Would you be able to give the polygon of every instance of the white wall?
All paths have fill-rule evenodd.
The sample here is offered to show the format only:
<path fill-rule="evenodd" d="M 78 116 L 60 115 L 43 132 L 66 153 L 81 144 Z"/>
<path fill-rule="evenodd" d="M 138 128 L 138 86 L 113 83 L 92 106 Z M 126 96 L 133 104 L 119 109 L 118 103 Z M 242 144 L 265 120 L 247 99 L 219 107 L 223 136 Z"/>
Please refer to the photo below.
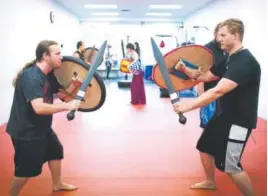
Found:
<path fill-rule="evenodd" d="M 35 49 L 39 41 L 45 39 L 52 39 L 57 41 L 63 45 L 63 55 L 71 55 L 76 49 L 76 43 L 81 37 L 79 20 L 73 15 L 59 5 L 47 0 L 10 0 L 8 1 L 2 1 L 0 8 L 0 24 L 1 28 L 0 37 L 1 48 L 0 46 L 1 64 L 2 69 L 0 72 L 1 105 L 1 110 L 4 111 L 0 113 L 0 124 L 4 123 L 8 120 L 10 108 L 12 103 L 13 95 L 12 79 L 20 68 L 26 63 L 34 59 L 35 57 Z M 56 19 L 54 24 L 51 25 L 49 16 L 50 11 L 54 11 L 56 15 Z"/>
<path fill-rule="evenodd" d="M 138 41 L 141 47 L 143 64 L 155 64 L 151 48 L 150 37 L 156 34 L 172 34 L 178 37 L 179 43 L 188 40 L 195 35 L 197 43 L 202 44 L 211 39 L 212 35 L 213 29 L 218 22 L 229 17 L 240 17 L 245 23 L 246 27 L 245 42 L 245 46 L 249 48 L 257 58 L 262 66 L 262 80 L 260 98 L 259 115 L 266 119 L 266 102 L 267 96 L 264 90 L 267 89 L 267 84 L 264 79 L 268 77 L 266 65 L 267 61 L 265 57 L 266 51 L 264 39 L 267 43 L 267 32 L 268 21 L 266 20 L 268 7 L 265 0 L 258 0 L 253 3 L 249 0 L 222 0 L 200 11 L 186 20 L 184 30 L 179 30 L 176 24 L 109 24 L 95 24 L 84 22 L 80 25 L 78 18 L 59 5 L 50 0 L 11 0 L 2 2 L 0 8 L 0 41 L 1 45 L 0 50 L 2 66 L 2 70 L 0 74 L 1 102 L 1 108 L 3 112 L 0 113 L 0 124 L 5 123 L 8 118 L 13 96 L 13 88 L 11 84 L 13 78 L 19 69 L 27 62 L 34 58 L 35 48 L 38 42 L 43 39 L 54 39 L 63 45 L 63 55 L 71 55 L 76 49 L 76 42 L 83 39 L 88 47 L 94 44 L 98 47 L 106 38 L 113 47 L 112 52 L 116 53 L 119 61 L 121 57 L 121 38 L 126 43 L 126 35 L 130 35 L 130 42 Z M 165 48 L 160 50 L 164 53 L 171 50 L 176 47 L 174 38 L 163 38 L 166 44 Z M 197 32 L 192 29 L 193 25 L 208 26 L 210 30 L 201 29 Z M 56 20 L 54 24 L 50 23 L 49 15 L 50 11 L 54 11 L 56 15 Z M 162 39 L 154 37 L 158 45 Z M 185 29 L 187 29 L 187 38 L 185 38 Z"/>
<path fill-rule="evenodd" d="M 171 34 L 175 36 L 181 36 L 176 24 L 127 24 L 105 23 L 100 23 L 82 22 L 81 27 L 86 46 L 91 46 L 96 45 L 97 49 L 104 40 L 108 40 L 108 44 L 112 45 L 111 53 L 115 53 L 117 55 L 117 59 L 120 61 L 122 57 L 121 43 L 121 39 L 123 39 L 125 47 L 127 43 L 127 36 L 130 36 L 129 42 L 133 43 L 137 41 L 139 43 L 141 50 L 141 57 L 143 65 L 150 65 L 155 64 L 155 60 L 153 56 L 150 38 L 153 37 L 158 45 L 158 47 L 162 39 L 153 35 L 160 34 Z M 173 36 L 173 38 L 163 38 L 166 45 L 164 48 L 160 48 L 163 54 L 175 48 L 176 48 L 176 40 Z M 179 41 L 183 39 L 178 38 Z M 126 53 L 126 47 L 125 50 Z"/>
<path fill-rule="evenodd" d="M 257 59 L 261 65 L 262 69 L 262 78 L 260 91 L 259 106 L 259 116 L 267 120 L 267 110 L 266 112 L 267 99 L 268 97 L 266 92 L 267 88 L 267 80 L 268 76 L 267 71 L 267 66 L 268 62 L 267 57 L 267 33 L 268 33 L 267 29 L 268 25 L 267 16 L 267 12 L 268 8 L 266 0 L 258 0 L 254 1 L 250 0 L 221 0 L 209 6 L 188 18 L 186 19 L 185 24 L 186 27 L 190 27 L 196 25 L 205 26 L 209 27 L 210 31 L 202 34 L 198 34 L 197 38 L 197 42 L 201 44 L 210 40 L 212 36 L 213 31 L 217 23 L 228 18 L 233 17 L 239 18 L 243 21 L 245 25 L 245 29 L 244 46 L 250 49 Z"/>

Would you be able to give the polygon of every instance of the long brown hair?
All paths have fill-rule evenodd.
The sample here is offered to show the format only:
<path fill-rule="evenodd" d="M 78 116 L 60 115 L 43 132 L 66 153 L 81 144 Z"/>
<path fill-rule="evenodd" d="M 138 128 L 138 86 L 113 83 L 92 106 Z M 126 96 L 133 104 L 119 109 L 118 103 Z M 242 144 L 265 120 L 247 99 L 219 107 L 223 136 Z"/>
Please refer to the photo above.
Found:
<path fill-rule="evenodd" d="M 43 54 L 50 54 L 49 47 L 49 46 L 53 45 L 57 45 L 58 43 L 54 41 L 50 40 L 44 40 L 40 42 L 39 43 L 36 48 L 35 54 L 36 56 L 35 60 L 33 60 L 30 62 L 25 64 L 23 68 L 18 72 L 15 78 L 14 78 L 12 83 L 15 88 L 16 84 L 18 78 L 23 71 L 30 67 L 31 67 L 36 64 L 36 63 L 41 61 L 43 57 Z"/>

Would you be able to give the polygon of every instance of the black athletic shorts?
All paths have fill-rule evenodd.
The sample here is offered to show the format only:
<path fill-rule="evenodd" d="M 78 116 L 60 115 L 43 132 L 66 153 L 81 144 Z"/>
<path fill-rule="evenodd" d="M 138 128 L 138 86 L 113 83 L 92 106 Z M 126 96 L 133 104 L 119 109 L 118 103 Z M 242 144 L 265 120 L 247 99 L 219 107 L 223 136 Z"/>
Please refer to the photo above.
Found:
<path fill-rule="evenodd" d="M 42 139 L 22 140 L 12 138 L 12 142 L 14 147 L 15 153 L 14 157 L 15 169 L 15 177 L 33 177 L 37 176 L 42 173 L 42 168 L 43 164 L 47 161 L 54 160 L 59 160 L 63 159 L 63 148 L 56 134 L 51 130 L 47 137 Z"/>
<path fill-rule="evenodd" d="M 252 130 L 247 128 L 242 127 L 238 125 L 231 123 L 231 120 L 223 116 L 214 116 L 209 122 L 203 132 L 197 143 L 197 148 L 200 152 L 207 153 L 214 156 L 215 162 L 216 167 L 220 170 L 227 173 L 238 173 L 244 170 L 243 169 L 240 161 L 247 141 L 250 135 Z"/>

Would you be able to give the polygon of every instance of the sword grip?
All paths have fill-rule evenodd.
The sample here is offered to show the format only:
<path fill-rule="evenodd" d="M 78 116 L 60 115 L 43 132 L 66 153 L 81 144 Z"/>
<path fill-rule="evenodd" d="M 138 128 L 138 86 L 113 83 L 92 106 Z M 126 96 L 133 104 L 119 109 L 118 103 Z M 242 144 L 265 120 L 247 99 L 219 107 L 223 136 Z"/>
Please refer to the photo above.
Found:
<path fill-rule="evenodd" d="M 74 119 L 75 115 L 75 110 L 70 111 L 67 115 L 67 119 L 70 121 Z"/>
<path fill-rule="evenodd" d="M 80 101 L 84 100 L 84 96 L 83 98 L 84 94 L 84 92 L 80 90 L 80 92 L 79 90 L 75 98 L 76 100 L 80 100 Z M 67 119 L 70 121 L 74 119 L 76 110 L 71 110 L 67 115 Z"/>
<path fill-rule="evenodd" d="M 179 115 L 179 122 L 184 125 L 185 123 L 186 125 L 187 119 L 182 113 L 181 113 L 177 114 Z"/>
<path fill-rule="evenodd" d="M 175 92 L 170 94 L 171 102 L 173 104 L 180 101 L 180 98 L 178 94 L 176 93 L 178 92 Z M 186 125 L 187 119 L 182 113 L 181 113 L 177 114 L 179 115 L 179 122 L 184 125 L 185 123 Z"/>

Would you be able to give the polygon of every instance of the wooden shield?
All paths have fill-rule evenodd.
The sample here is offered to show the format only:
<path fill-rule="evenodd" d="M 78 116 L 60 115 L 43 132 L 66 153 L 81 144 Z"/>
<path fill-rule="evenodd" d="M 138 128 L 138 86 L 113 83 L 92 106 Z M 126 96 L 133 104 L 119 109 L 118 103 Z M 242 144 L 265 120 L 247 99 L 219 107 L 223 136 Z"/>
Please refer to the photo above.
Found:
<path fill-rule="evenodd" d="M 76 58 L 72 56 L 64 56 L 62 60 L 62 64 L 60 68 L 54 71 L 54 73 L 59 83 L 65 88 L 66 88 L 70 85 L 71 81 L 75 74 L 76 74 L 81 78 L 84 80 L 88 71 L 88 69 L 87 65 L 83 60 Z M 80 111 L 85 112 L 89 112 L 94 111 L 98 109 L 103 105 L 106 98 L 106 90 L 105 85 L 102 79 L 98 74 L 99 73 L 95 73 L 90 85 L 89 86 L 86 91 L 84 100 L 86 101 L 82 102 L 81 107 L 77 110 Z M 75 94 L 77 93 L 79 89 L 78 89 L 76 93 Z"/>
<path fill-rule="evenodd" d="M 214 59 L 213 54 L 209 49 L 204 47 L 200 45 L 187 45 L 189 46 L 184 46 L 173 50 L 164 55 L 164 61 L 166 65 L 169 70 L 177 64 L 178 60 L 182 58 L 184 60 L 196 66 L 200 67 L 201 71 L 205 72 L 210 69 L 214 62 Z M 188 89 L 196 85 L 198 82 L 195 81 L 190 79 L 185 80 L 171 73 L 169 75 L 173 85 L 176 91 L 180 91 L 183 90 Z M 165 82 L 163 78 L 159 67 L 157 63 L 153 68 L 152 74 L 152 78 L 155 83 L 161 88 L 167 89 Z"/>
<path fill-rule="evenodd" d="M 88 49 L 87 47 L 83 53 L 84 58 L 91 64 L 92 64 L 98 51 L 99 50 L 94 47 L 88 47 Z M 103 56 L 102 59 L 100 63 L 101 65 L 103 61 Z"/>

